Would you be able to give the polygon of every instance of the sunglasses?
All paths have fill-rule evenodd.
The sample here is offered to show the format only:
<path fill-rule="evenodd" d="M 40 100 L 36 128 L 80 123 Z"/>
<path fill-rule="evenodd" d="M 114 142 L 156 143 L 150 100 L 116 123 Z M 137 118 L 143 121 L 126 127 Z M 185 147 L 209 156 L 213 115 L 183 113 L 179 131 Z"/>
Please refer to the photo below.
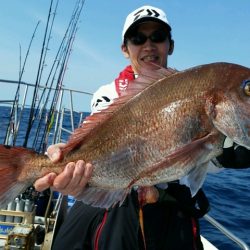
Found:
<path fill-rule="evenodd" d="M 147 36 L 144 34 L 140 32 L 138 32 L 134 34 L 129 37 L 128 38 L 128 39 L 132 44 L 137 45 L 144 45 L 148 38 L 151 42 L 156 43 L 161 43 L 165 41 L 166 41 L 167 37 L 168 37 L 168 33 L 166 31 L 162 30 L 155 30 L 151 35 Z"/>

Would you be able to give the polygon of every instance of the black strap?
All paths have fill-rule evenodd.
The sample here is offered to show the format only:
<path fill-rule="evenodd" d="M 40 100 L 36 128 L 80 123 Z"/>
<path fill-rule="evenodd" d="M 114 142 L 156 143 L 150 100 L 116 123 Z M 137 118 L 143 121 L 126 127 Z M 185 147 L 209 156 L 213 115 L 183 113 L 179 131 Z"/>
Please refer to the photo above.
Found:
<path fill-rule="evenodd" d="M 210 205 L 208 200 L 205 194 L 202 189 L 199 189 L 199 190 L 196 195 L 195 195 L 193 199 L 194 199 L 195 203 L 197 206 L 198 207 L 194 206 L 194 213 L 196 218 L 200 218 L 204 216 L 205 214 L 209 212 L 210 208 Z"/>

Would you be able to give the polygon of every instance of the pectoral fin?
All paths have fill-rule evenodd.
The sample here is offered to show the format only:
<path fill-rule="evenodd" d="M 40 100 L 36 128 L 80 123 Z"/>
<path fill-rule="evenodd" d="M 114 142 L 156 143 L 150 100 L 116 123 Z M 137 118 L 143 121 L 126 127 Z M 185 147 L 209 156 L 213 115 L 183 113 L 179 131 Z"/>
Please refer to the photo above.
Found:
<path fill-rule="evenodd" d="M 172 181 L 180 179 L 187 175 L 193 176 L 194 183 L 196 179 L 197 184 L 193 184 L 199 186 L 203 179 L 207 169 L 202 166 L 209 161 L 210 154 L 214 152 L 214 148 L 213 144 L 217 137 L 217 133 L 210 133 L 205 136 L 194 141 L 176 150 L 170 154 L 162 161 L 154 165 L 149 169 L 140 173 L 140 175 L 136 177 L 130 185 L 139 185 L 141 186 L 158 184 L 159 183 Z M 197 167 L 196 172 L 195 170 L 191 175 L 191 171 Z M 194 190 L 196 189 L 194 186 Z"/>
<path fill-rule="evenodd" d="M 129 189 L 124 189 L 108 190 L 102 189 L 95 187 L 91 187 L 89 186 L 84 189 L 80 194 L 75 197 L 76 199 L 81 201 L 86 204 L 96 207 L 105 208 L 107 209 L 117 204 L 122 205 L 122 204 L 131 190 Z"/>

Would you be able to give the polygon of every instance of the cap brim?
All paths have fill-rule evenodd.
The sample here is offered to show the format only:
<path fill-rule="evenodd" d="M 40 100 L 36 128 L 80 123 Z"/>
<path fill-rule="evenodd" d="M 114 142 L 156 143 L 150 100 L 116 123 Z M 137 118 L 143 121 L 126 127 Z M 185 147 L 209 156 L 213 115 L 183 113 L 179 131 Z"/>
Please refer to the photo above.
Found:
<path fill-rule="evenodd" d="M 171 30 L 171 26 L 165 22 L 157 18 L 153 17 L 143 17 L 139 19 L 134 22 L 127 30 L 124 34 L 124 37 L 126 37 L 126 34 L 130 31 L 137 26 L 142 23 L 147 23 L 145 22 L 151 21 L 156 22 L 162 24 L 167 27 L 170 32 Z"/>

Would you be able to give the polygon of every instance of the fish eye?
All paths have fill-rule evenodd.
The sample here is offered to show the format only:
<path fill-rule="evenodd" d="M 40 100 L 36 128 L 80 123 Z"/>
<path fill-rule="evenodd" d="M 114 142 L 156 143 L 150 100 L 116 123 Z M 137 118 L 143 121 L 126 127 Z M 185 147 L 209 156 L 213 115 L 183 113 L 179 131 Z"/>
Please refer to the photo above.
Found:
<path fill-rule="evenodd" d="M 243 85 L 243 89 L 244 93 L 248 96 L 250 96 L 250 79 L 249 79 L 245 81 L 244 81 Z"/>

